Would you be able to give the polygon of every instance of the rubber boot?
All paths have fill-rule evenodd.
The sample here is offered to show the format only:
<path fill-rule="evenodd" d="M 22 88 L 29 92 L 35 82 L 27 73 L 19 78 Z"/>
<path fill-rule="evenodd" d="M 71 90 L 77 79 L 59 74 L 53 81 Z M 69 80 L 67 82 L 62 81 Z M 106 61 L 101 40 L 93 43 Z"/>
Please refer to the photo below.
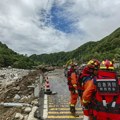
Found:
<path fill-rule="evenodd" d="M 70 106 L 70 110 L 71 114 L 75 117 L 79 117 L 78 113 L 77 115 L 76 113 L 75 106 Z"/>

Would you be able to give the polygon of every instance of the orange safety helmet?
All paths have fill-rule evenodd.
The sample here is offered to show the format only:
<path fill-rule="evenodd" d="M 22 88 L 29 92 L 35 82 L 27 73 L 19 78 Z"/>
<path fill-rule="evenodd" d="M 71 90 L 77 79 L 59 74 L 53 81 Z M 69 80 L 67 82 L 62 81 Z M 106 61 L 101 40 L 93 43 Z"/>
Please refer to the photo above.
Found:
<path fill-rule="evenodd" d="M 106 69 L 110 70 L 114 70 L 114 66 L 112 61 L 106 60 L 104 61 L 102 61 L 100 65 L 100 69 L 105 69 L 108 70 Z"/>
<path fill-rule="evenodd" d="M 88 67 L 92 69 L 97 69 L 98 70 L 100 66 L 100 62 L 96 59 L 91 59 L 93 60 L 90 60 L 87 64 Z"/>

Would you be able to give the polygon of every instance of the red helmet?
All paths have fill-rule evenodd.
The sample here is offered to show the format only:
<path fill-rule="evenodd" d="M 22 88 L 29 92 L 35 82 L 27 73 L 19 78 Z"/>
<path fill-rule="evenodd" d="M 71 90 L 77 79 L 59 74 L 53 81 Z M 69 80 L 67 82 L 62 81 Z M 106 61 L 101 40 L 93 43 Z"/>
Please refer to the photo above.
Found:
<path fill-rule="evenodd" d="M 106 61 L 102 61 L 100 65 L 100 69 L 113 70 L 114 70 L 113 62 L 112 62 L 108 60 L 104 60 Z"/>
<path fill-rule="evenodd" d="M 100 66 L 100 62 L 98 60 L 94 59 L 93 59 L 91 60 L 90 60 L 84 68 L 82 72 L 84 73 L 82 74 L 87 74 L 91 75 L 94 74 L 94 70 L 98 70 Z"/>
<path fill-rule="evenodd" d="M 87 63 L 87 66 L 92 69 L 99 69 L 100 65 L 100 63 L 97 59 L 93 59 L 91 60 Z"/>

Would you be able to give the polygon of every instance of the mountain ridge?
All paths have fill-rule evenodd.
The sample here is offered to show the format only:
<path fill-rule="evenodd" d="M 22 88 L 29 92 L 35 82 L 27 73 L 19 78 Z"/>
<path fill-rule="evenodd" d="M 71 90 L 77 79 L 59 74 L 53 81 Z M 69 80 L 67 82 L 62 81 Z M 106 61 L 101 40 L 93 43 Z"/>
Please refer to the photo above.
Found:
<path fill-rule="evenodd" d="M 80 61 L 80 63 L 84 61 L 87 61 L 93 58 L 95 58 L 101 60 L 105 59 L 109 59 L 111 60 L 115 58 L 117 59 L 118 58 L 116 57 L 120 55 L 120 27 L 114 31 L 109 35 L 100 40 L 95 42 L 96 41 L 90 41 L 82 45 L 76 49 L 72 51 L 66 52 L 61 52 L 48 54 L 35 55 L 35 54 L 30 56 L 31 59 L 33 60 L 37 60 L 42 64 L 51 64 L 55 65 L 54 64 L 58 65 L 65 64 L 69 59 L 73 59 L 73 58 L 77 60 L 78 61 Z M 50 57 L 53 56 L 52 58 Z M 62 53 L 62 56 L 61 54 Z"/>
<path fill-rule="evenodd" d="M 80 63 L 86 62 L 87 61 L 93 58 L 99 59 L 100 60 L 109 59 L 111 60 L 115 58 L 116 59 L 120 61 L 120 27 L 114 31 L 109 35 L 98 41 L 90 41 L 82 45 L 76 49 L 68 52 L 61 51 L 61 52 L 46 54 L 42 54 L 38 55 L 34 54 L 28 57 L 29 56 L 19 54 L 19 53 L 14 52 L 14 51 L 7 47 L 7 45 L 3 44 L 0 41 L 0 66 L 2 67 L 6 67 L 10 66 L 18 68 L 32 68 L 32 66 L 35 66 L 41 64 L 50 65 L 61 66 L 67 62 L 67 61 L 71 59 L 75 59 Z"/>

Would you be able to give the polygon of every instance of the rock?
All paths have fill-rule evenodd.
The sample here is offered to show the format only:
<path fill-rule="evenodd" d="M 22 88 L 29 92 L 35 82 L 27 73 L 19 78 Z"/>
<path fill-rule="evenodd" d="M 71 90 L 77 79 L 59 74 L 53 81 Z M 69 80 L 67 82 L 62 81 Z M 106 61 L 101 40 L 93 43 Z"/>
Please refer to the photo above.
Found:
<path fill-rule="evenodd" d="M 27 100 L 29 98 L 26 96 L 24 96 L 20 99 L 23 100 Z"/>
<path fill-rule="evenodd" d="M 21 98 L 17 93 L 14 98 L 14 100 L 19 100 Z"/>
<path fill-rule="evenodd" d="M 40 109 L 37 109 L 34 114 L 34 117 L 39 119 L 42 120 L 39 110 Z"/>
<path fill-rule="evenodd" d="M 27 120 L 28 119 L 28 115 L 25 115 L 24 118 L 24 120 Z"/>
<path fill-rule="evenodd" d="M 28 95 L 28 98 L 31 98 L 31 95 Z"/>
<path fill-rule="evenodd" d="M 15 120 L 23 120 L 24 118 L 24 116 L 22 114 L 18 113 L 16 113 L 15 118 Z"/>
<path fill-rule="evenodd" d="M 32 110 L 31 107 L 27 107 L 24 109 L 24 113 L 29 114 L 31 111 Z"/>
<path fill-rule="evenodd" d="M 20 86 L 18 86 L 17 85 L 16 90 L 20 90 Z"/>
<path fill-rule="evenodd" d="M 34 100 L 30 103 L 33 105 L 38 106 L 38 100 L 36 100 L 38 99 Z"/>

